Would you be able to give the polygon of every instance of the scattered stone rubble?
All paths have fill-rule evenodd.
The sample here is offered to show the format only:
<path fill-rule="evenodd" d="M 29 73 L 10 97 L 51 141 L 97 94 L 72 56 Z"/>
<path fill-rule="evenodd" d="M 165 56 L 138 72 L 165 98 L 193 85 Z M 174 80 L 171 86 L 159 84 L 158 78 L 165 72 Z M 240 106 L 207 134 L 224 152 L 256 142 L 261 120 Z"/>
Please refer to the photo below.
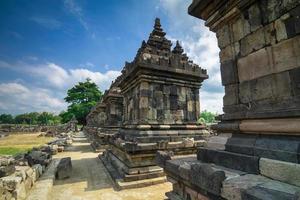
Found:
<path fill-rule="evenodd" d="M 20 156 L 16 157 L 8 156 L 0 156 L 0 199 L 7 200 L 15 199 L 13 200 L 25 199 L 28 193 L 33 185 L 46 169 L 51 160 L 51 155 L 44 153 L 40 151 L 32 151 L 25 158 Z"/>
<path fill-rule="evenodd" d="M 216 33 L 221 51 L 220 56 L 222 83 L 225 87 L 223 114 L 220 118 L 221 122 L 214 126 L 220 135 L 211 137 L 205 146 L 198 149 L 197 156 L 179 158 L 165 152 L 158 152 L 156 159 L 159 165 L 163 167 L 168 179 L 173 185 L 173 190 L 166 194 L 170 200 L 205 199 L 258 200 L 300 200 L 300 98 L 299 94 L 300 72 L 300 0 L 292 0 L 261 1 L 257 0 L 244 1 L 240 0 L 220 1 L 194 0 L 189 9 L 190 14 L 206 21 L 207 26 Z"/>
<path fill-rule="evenodd" d="M 61 133 L 60 137 L 38 148 L 34 148 L 28 152 L 23 154 L 19 154 L 14 157 L 12 156 L 0 156 L 0 200 L 21 200 L 26 198 L 29 192 L 33 185 L 42 174 L 46 171 L 47 167 L 51 164 L 52 160 L 52 156 L 58 153 L 63 151 L 68 146 L 72 145 L 72 132 L 67 133 Z M 71 172 L 72 167 L 70 158 L 66 158 L 61 160 L 57 173 L 59 178 L 65 178 L 69 176 Z"/>
<path fill-rule="evenodd" d="M 72 172 L 72 168 L 71 157 L 65 157 L 67 158 L 62 158 L 59 163 L 56 170 L 55 177 L 58 179 L 63 179 L 68 178 L 70 177 Z"/>
<path fill-rule="evenodd" d="M 64 133 L 72 131 L 77 131 L 77 120 L 74 118 L 67 123 L 60 125 L 51 126 L 37 125 L 29 125 L 9 124 L 0 124 L 0 138 L 6 136 L 11 133 L 33 133 L 42 132 L 43 134 L 44 135 L 54 137 L 61 133 Z"/>

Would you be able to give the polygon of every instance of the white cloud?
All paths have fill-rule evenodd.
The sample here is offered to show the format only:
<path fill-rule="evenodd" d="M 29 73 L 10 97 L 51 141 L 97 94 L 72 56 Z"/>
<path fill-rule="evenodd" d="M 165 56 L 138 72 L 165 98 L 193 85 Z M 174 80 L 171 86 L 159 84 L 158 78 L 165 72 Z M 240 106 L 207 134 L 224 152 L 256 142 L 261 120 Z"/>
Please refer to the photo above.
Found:
<path fill-rule="evenodd" d="M 36 23 L 48 29 L 49 29 L 53 30 L 58 29 L 62 26 L 61 22 L 57 20 L 52 18 L 39 16 L 34 16 L 36 17 L 31 17 L 30 20 L 34 21 Z"/>
<path fill-rule="evenodd" d="M 54 112 L 58 112 L 66 108 L 66 103 L 61 99 L 54 97 L 49 90 L 33 87 L 34 88 L 29 88 L 19 83 L 11 82 L 9 83 L 0 83 L 0 113 L 11 113 L 15 114 L 19 113 L 37 111 L 39 112 L 43 111 Z"/>
<path fill-rule="evenodd" d="M 94 72 L 84 68 L 78 68 L 66 70 L 66 69 L 53 63 L 49 63 L 35 67 L 29 67 L 30 74 L 35 76 L 41 80 L 48 82 L 50 86 L 51 85 L 59 89 L 67 89 L 71 87 L 80 81 L 85 81 L 88 77 L 99 86 L 102 91 L 108 88 L 113 80 L 120 75 L 120 71 L 115 71 L 109 70 L 104 73 L 98 72 Z"/>
<path fill-rule="evenodd" d="M 223 99 L 224 93 L 220 92 L 214 92 L 200 91 L 200 107 L 201 111 L 203 111 L 205 110 L 220 114 L 223 113 L 222 108 L 223 103 Z"/>
<path fill-rule="evenodd" d="M 64 3 L 65 8 L 73 15 L 77 18 L 79 22 L 84 28 L 84 29 L 88 31 L 89 29 L 88 25 L 84 18 L 82 8 L 73 0 L 65 0 Z"/>
<path fill-rule="evenodd" d="M 109 70 L 103 73 L 99 72 L 94 72 L 84 68 L 64 69 L 63 67 L 53 63 L 31 64 L 20 61 L 16 63 L 9 63 L 0 60 L 0 66 L 12 70 L 25 74 L 27 78 L 33 78 L 30 82 L 30 88 L 26 86 L 26 82 L 23 80 L 0 84 L 0 112 L 18 113 L 36 111 L 44 111 L 59 112 L 66 109 L 67 105 L 63 99 L 66 95 L 66 91 L 72 87 L 80 81 L 84 81 L 89 78 L 98 85 L 101 91 L 108 89 L 112 81 L 116 79 L 116 77 L 120 75 L 120 71 Z"/>
<path fill-rule="evenodd" d="M 201 110 L 205 109 L 214 112 L 222 113 L 222 99 L 224 94 L 222 86 L 219 65 L 219 49 L 217 45 L 217 40 L 215 34 L 208 29 L 201 20 L 188 15 L 187 12 L 188 7 L 191 3 L 191 1 L 181 0 L 159 0 L 159 7 L 168 17 L 170 24 L 167 31 L 168 35 L 167 37 L 173 41 L 179 40 L 190 59 L 201 66 L 202 68 L 207 69 L 209 75 L 209 79 L 204 81 L 204 83 L 200 93 L 201 103 L 202 105 Z"/>

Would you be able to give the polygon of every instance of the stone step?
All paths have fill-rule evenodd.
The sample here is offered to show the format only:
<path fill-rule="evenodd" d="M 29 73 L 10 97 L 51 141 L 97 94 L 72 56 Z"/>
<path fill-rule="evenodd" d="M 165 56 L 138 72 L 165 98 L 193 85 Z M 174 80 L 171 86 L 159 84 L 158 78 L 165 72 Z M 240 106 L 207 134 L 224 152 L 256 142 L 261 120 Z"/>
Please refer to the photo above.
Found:
<path fill-rule="evenodd" d="M 300 187 L 298 187 L 278 181 L 276 181 L 266 177 L 260 175 L 246 174 L 246 175 L 230 178 L 225 180 L 222 185 L 222 189 L 221 196 L 226 199 L 235 200 L 254 200 L 252 199 L 259 200 L 292 200 L 297 199 L 298 192 L 300 192 Z"/>
<path fill-rule="evenodd" d="M 209 138 L 206 145 L 205 146 L 205 147 L 213 149 L 224 150 L 225 150 L 225 146 L 228 140 L 232 135 L 233 134 L 221 134 L 217 136 L 213 136 Z"/>
<path fill-rule="evenodd" d="M 298 164 L 287 162 L 270 159 L 265 158 L 261 158 L 259 162 L 259 166 L 260 172 L 263 175 L 272 179 L 277 180 L 293 185 L 298 186 L 300 187 L 300 164 Z"/>
<path fill-rule="evenodd" d="M 235 134 L 230 138 L 229 138 L 226 144 L 226 151 L 249 155 L 254 156 L 267 158 L 289 162 L 300 163 L 300 137 L 294 136 L 273 136 L 265 135 L 243 134 Z"/>
<path fill-rule="evenodd" d="M 259 174 L 259 157 L 242 154 L 235 153 L 226 151 L 210 149 L 206 148 L 199 148 L 197 154 L 197 159 L 204 162 L 211 163 L 236 170 L 242 171 L 248 173 Z"/>
<path fill-rule="evenodd" d="M 127 175 L 127 173 L 123 179 L 125 182 L 134 181 L 145 179 L 149 179 L 154 178 L 165 176 L 165 173 L 162 171 L 158 171 L 156 172 L 143 173 L 139 174 Z"/>
<path fill-rule="evenodd" d="M 164 176 L 162 177 L 155 178 L 149 179 L 147 179 L 135 181 L 125 182 L 121 179 L 117 179 L 116 182 L 117 185 L 119 189 L 129 189 L 145 187 L 162 183 L 166 182 L 166 177 Z"/>

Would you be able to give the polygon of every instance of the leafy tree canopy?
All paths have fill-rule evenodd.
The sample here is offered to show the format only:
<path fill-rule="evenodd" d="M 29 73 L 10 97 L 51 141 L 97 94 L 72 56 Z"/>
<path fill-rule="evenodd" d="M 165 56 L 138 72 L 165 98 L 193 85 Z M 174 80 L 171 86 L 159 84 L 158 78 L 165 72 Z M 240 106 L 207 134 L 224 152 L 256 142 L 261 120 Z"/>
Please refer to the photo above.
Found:
<path fill-rule="evenodd" d="M 0 123 L 3 124 L 10 124 L 14 123 L 14 119 L 12 115 L 8 114 L 1 114 L 0 117 Z"/>
<path fill-rule="evenodd" d="M 54 114 L 53 113 L 45 112 L 40 113 L 36 112 L 33 112 L 29 113 L 25 113 L 17 115 L 14 118 L 12 115 L 8 114 L 1 114 L 0 117 L 0 123 L 3 124 L 20 124 L 39 125 L 56 125 L 61 123 L 61 117 Z"/>
<path fill-rule="evenodd" d="M 213 113 L 205 110 L 204 111 L 200 113 L 200 117 L 198 121 L 202 123 L 206 123 L 204 124 L 211 123 L 215 123 L 216 121 L 216 119 L 215 119 L 218 114 L 217 113 Z"/>
<path fill-rule="evenodd" d="M 67 111 L 60 114 L 64 122 L 70 120 L 74 115 L 80 124 L 86 124 L 85 118 L 90 111 L 93 106 L 95 106 L 98 101 L 101 100 L 103 94 L 95 83 L 91 82 L 91 79 L 86 79 L 86 81 L 84 82 L 80 82 L 76 85 L 70 89 L 69 89 L 67 93 L 67 97 L 64 98 L 66 102 L 70 104 Z"/>

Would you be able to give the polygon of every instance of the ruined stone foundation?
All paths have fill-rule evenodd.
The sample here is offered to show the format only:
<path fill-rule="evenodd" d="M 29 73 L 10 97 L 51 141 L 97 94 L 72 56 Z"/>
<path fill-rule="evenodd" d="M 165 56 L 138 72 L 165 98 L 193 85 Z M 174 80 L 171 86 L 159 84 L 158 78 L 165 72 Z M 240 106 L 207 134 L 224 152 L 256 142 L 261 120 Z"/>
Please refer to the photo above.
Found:
<path fill-rule="evenodd" d="M 199 96 L 199 91 L 202 81 L 208 78 L 206 71 L 202 69 L 197 65 L 192 63 L 184 53 L 178 41 L 171 52 L 171 42 L 165 38 L 165 34 L 161 27 L 159 19 L 156 19 L 154 29 L 150 35 L 147 42 L 143 41 L 142 45 L 137 54 L 133 62 L 127 63 L 122 71 L 122 75 L 116 79 L 116 83 L 121 89 L 124 100 L 124 117 L 122 127 L 117 135 L 111 139 L 109 148 L 101 158 L 107 167 L 119 187 L 123 188 L 141 187 L 166 181 L 162 168 L 158 167 L 155 162 L 155 155 L 158 150 L 172 151 L 176 155 L 182 155 L 191 154 L 196 152 L 197 147 L 203 146 L 206 132 L 205 126 L 196 123 L 200 113 Z"/>
<path fill-rule="evenodd" d="M 220 55 L 222 83 L 225 87 L 223 114 L 220 118 L 221 122 L 214 127 L 220 135 L 210 138 L 206 147 L 199 148 L 196 157 L 177 158 L 165 152 L 160 152 L 157 156 L 158 163 L 164 168 L 168 178 L 173 184 L 173 191 L 166 194 L 171 200 L 188 199 L 204 199 L 281 200 L 287 200 L 300 199 L 300 67 L 300 0 L 270 0 L 266 1 L 252 0 L 248 1 L 238 0 L 228 1 L 222 0 L 218 1 L 194 0 L 189 9 L 190 14 L 206 21 L 206 25 L 215 32 L 218 39 L 218 44 L 221 50 Z"/>

